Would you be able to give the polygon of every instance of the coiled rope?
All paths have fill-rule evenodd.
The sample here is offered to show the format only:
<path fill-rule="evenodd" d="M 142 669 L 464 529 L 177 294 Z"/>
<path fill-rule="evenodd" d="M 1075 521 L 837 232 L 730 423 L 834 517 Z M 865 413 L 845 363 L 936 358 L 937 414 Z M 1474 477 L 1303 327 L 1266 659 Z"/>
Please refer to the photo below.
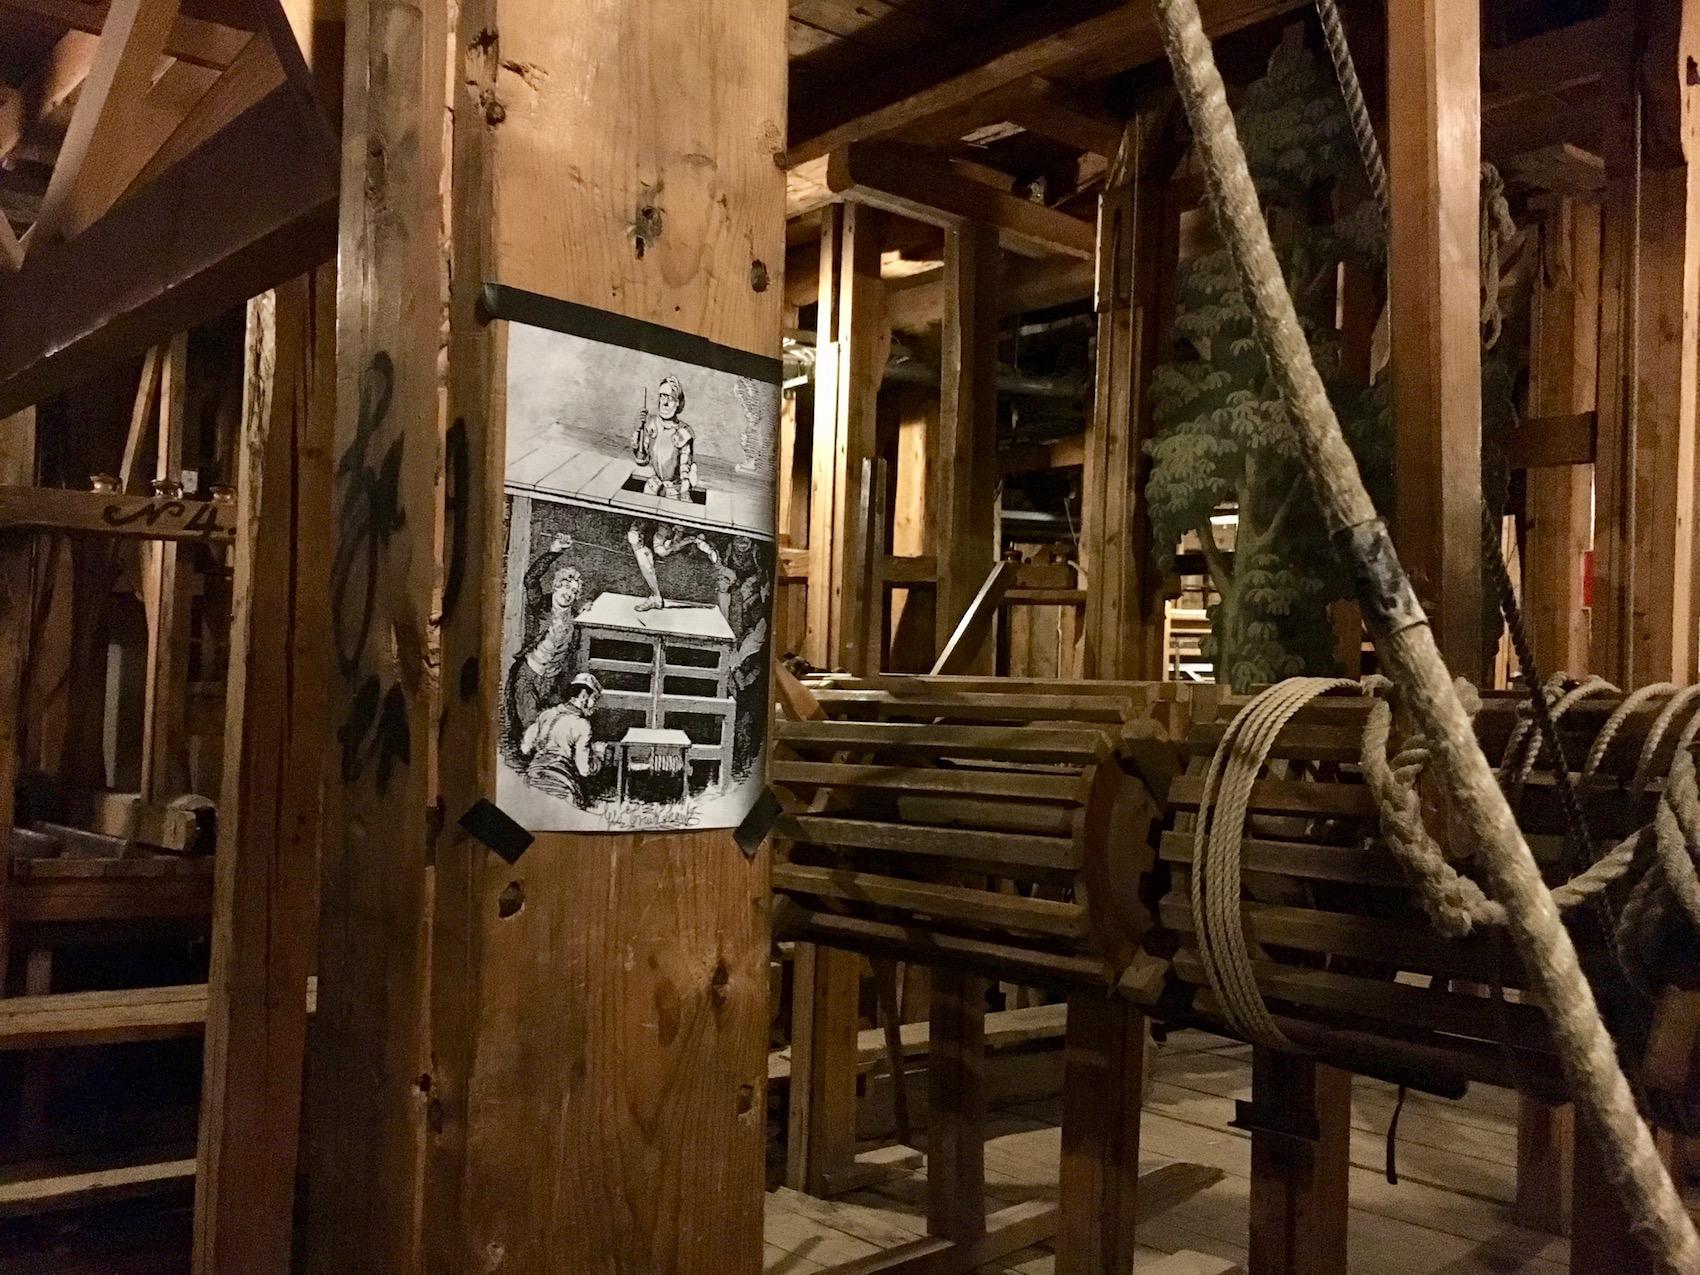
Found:
<path fill-rule="evenodd" d="M 1354 564 L 1361 603 L 1381 661 L 1401 690 L 1407 709 L 1430 743 L 1435 766 L 1480 850 L 1480 860 L 1495 897 L 1505 906 L 1508 931 L 1550 1016 L 1562 1066 L 1581 1119 L 1601 1143 L 1610 1176 L 1636 1229 L 1667 1269 L 1687 1275 L 1700 1269 L 1700 1238 L 1640 1116 L 1573 944 L 1453 687 L 1432 632 L 1375 510 L 1322 382 L 1278 262 L 1196 0 L 1153 0 L 1157 22 L 1206 179 L 1210 205 L 1223 242 L 1228 246 L 1265 357 L 1296 431 L 1297 445 L 1327 527 Z"/>

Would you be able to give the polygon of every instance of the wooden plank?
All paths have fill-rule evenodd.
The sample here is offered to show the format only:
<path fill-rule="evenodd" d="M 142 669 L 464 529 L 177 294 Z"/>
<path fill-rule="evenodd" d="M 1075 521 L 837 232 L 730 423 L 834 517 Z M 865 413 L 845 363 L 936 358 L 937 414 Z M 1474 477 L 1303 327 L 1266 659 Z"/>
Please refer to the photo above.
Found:
<path fill-rule="evenodd" d="M 841 845 L 881 849 L 930 857 L 954 858 L 1027 867 L 1052 872 L 1074 870 L 1081 866 L 1080 850 L 1072 838 L 924 826 L 808 814 L 783 816 L 775 830 L 793 840 L 826 846 Z"/>
<path fill-rule="evenodd" d="M 1259 1047 L 1253 1050 L 1253 1118 L 1251 1164 L 1249 1275 L 1346 1275 L 1350 1108 L 1350 1075 L 1299 1056 Z"/>
<path fill-rule="evenodd" d="M 1017 773 L 1006 770 L 976 770 L 793 761 L 777 759 L 769 765 L 772 783 L 807 788 L 818 786 L 873 788 L 909 792 L 926 792 L 1064 802 L 1078 801 L 1080 784 L 1076 777 Z"/>
<path fill-rule="evenodd" d="M 1085 909 L 1077 904 L 1013 895 L 966 887 L 915 882 L 863 872 L 788 864 L 777 864 L 773 871 L 774 888 L 803 895 L 898 909 L 919 915 L 1071 939 L 1085 938 L 1089 927 Z"/>
<path fill-rule="evenodd" d="M 1402 107 L 1390 113 L 1387 162 L 1391 203 L 1389 300 L 1398 499 L 1393 525 L 1395 546 L 1432 624 L 1442 654 L 1453 672 L 1481 683 L 1485 667 L 1481 560 L 1480 469 L 1481 436 L 1479 275 L 1480 4 L 1419 0 L 1394 0 L 1388 12 L 1388 98 Z"/>
<path fill-rule="evenodd" d="M 36 128 L 57 115 L 71 102 L 86 80 L 99 44 L 97 25 L 92 34 L 77 30 L 69 31 L 56 42 L 43 63 L 18 91 L 12 93 L 0 105 L 0 157 L 10 156 Z"/>
<path fill-rule="evenodd" d="M 1084 151 L 1098 154 L 1107 159 L 1113 158 L 1120 143 L 1123 127 L 1120 119 L 1081 100 L 1065 88 L 1040 78 L 1030 83 L 1030 91 L 1010 110 L 1011 119 L 1027 131 Z"/>
<path fill-rule="evenodd" d="M 798 1070 L 790 1087 L 787 1156 L 787 1186 L 816 1196 L 827 1196 L 854 1161 L 856 1082 L 857 1000 L 860 960 L 848 952 L 800 943 L 794 962 L 792 1016 L 792 1057 Z"/>
<path fill-rule="evenodd" d="M 299 998 L 291 993 L 311 971 L 316 942 L 326 696 L 332 680 L 329 631 L 331 436 L 335 424 L 334 275 L 328 269 L 256 299 L 249 305 L 244 416 L 238 455 L 238 497 L 230 667 L 226 696 L 224 789 L 220 797 L 207 1038 L 203 1066 L 194 1270 L 207 1274 L 238 1269 L 261 1275 L 285 1275 L 289 1271 L 306 1025 Z"/>
<path fill-rule="evenodd" d="M 0 1052 L 89 1047 L 128 1042 L 186 1037 L 200 1034 L 206 1022 L 208 1000 L 206 984 L 186 985 L 113 991 L 57 993 L 0 999 Z M 316 1000 L 316 984 L 308 979 L 302 1007 L 311 1014 Z"/>
<path fill-rule="evenodd" d="M 0 1180 L 0 1216 L 16 1214 L 36 1214 L 52 1210 L 78 1208 L 99 1202 L 131 1197 L 181 1185 L 193 1179 L 196 1167 L 193 1158 L 61 1174 L 45 1177 Z"/>
<path fill-rule="evenodd" d="M 1145 1015 L 1125 1001 L 1082 991 L 1069 996 L 1068 1033 L 1065 1045 L 1062 1144 L 1059 1178 L 1060 1220 L 1056 1246 L 1058 1275 L 1124 1275 L 1133 1268 L 1141 1199 L 1139 1137 L 1147 1051 Z"/>
<path fill-rule="evenodd" d="M 121 159 L 129 137 L 127 116 L 148 90 L 178 8 L 178 0 L 112 0 L 102 27 L 100 42 L 57 157 L 41 209 L 28 234 L 29 249 L 57 238 L 74 239 L 110 206 L 135 168 Z"/>
<path fill-rule="evenodd" d="M 1571 1224 L 1574 1174 L 1574 1108 L 1569 1104 L 1552 1104 L 1530 1095 L 1519 1095 L 1517 1134 L 1516 1197 L 1512 1212 L 1520 1226 L 1557 1235 L 1567 1235 Z"/>
<path fill-rule="evenodd" d="M 1020 728 L 943 725 L 916 726 L 898 723 L 819 722 L 801 723 L 776 722 L 775 739 L 795 749 L 829 749 L 835 751 L 887 751 L 941 755 L 961 754 L 980 760 L 1026 760 L 1036 763 L 1095 763 L 1107 753 L 1105 733 L 1089 728 L 1031 726 Z M 1358 789 L 1367 799 L 1367 789 Z"/>
<path fill-rule="evenodd" d="M 1591 465 L 1596 457 L 1596 417 L 1590 410 L 1544 417 L 1531 417 L 1524 420 L 1502 447 L 1507 467 L 1514 470 L 1583 466 Z"/>
<path fill-rule="evenodd" d="M 324 260 L 332 251 L 336 184 L 334 145 L 316 109 L 295 85 L 284 85 L 193 154 L 69 242 L 32 242 L 22 270 L 0 273 L 0 413 L 38 401 L 107 362 L 126 358 Z"/>
<path fill-rule="evenodd" d="M 933 972 L 928 1083 L 927 1217 L 929 1234 L 963 1245 L 986 1235 L 984 1140 L 985 1136 L 985 982 L 981 977 L 943 968 Z"/>
<path fill-rule="evenodd" d="M 250 36 L 250 31 L 178 13 L 171 23 L 163 50 L 166 55 L 198 66 L 221 69 L 233 61 Z M 103 31 L 109 14 L 109 5 L 101 0 L 0 0 L 0 7 L 33 15 L 70 28 L 75 32 L 99 35 Z"/>
<path fill-rule="evenodd" d="M 1092 295 L 1094 274 L 1091 260 L 1068 256 L 1038 258 L 1010 255 L 1002 259 L 996 305 L 1000 317 L 1077 301 Z M 895 331 L 924 330 L 941 324 L 947 287 L 944 266 L 887 283 L 888 316 Z"/>
<path fill-rule="evenodd" d="M 1085 259 L 1092 255 L 1092 226 L 1067 213 L 1021 197 L 963 173 L 957 167 L 926 152 L 892 143 L 865 142 L 834 151 L 828 160 L 827 185 L 836 197 L 882 208 L 899 215 L 951 230 L 966 220 L 996 229 L 1003 246 L 1037 255 L 1057 253 Z"/>
<path fill-rule="evenodd" d="M 967 671 L 978 663 L 983 663 L 995 620 L 1017 575 L 1017 564 L 1006 560 L 998 560 L 959 617 L 930 672 L 940 675 Z"/>
<path fill-rule="evenodd" d="M 58 532 L 72 535 L 154 540 L 224 542 L 232 536 L 231 507 L 208 500 L 183 500 L 146 496 L 74 491 L 58 488 L 0 487 L 0 531 Z"/>
<path fill-rule="evenodd" d="M 1247 837 L 1241 843 L 1242 864 L 1244 871 L 1275 873 L 1321 880 L 1388 887 L 1406 887 L 1411 883 L 1388 851 L 1380 846 L 1347 845 L 1335 846 Z M 1192 863 L 1194 855 L 1194 839 L 1191 831 L 1164 831 L 1161 838 L 1160 856 L 1164 862 Z"/>
<path fill-rule="evenodd" d="M 930 965 L 960 969 L 993 977 L 1027 980 L 1034 986 L 1106 988 L 1112 975 L 1099 958 L 1057 953 L 968 938 L 868 919 L 806 910 L 787 901 L 776 920 L 776 931 L 872 955 L 892 955 Z"/>

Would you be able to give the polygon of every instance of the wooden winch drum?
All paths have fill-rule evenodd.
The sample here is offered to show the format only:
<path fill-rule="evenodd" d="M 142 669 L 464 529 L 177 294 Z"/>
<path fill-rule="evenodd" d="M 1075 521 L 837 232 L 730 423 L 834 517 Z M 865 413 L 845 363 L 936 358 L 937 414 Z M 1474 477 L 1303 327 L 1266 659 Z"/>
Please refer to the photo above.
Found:
<path fill-rule="evenodd" d="M 1528 981 L 1509 936 L 1487 928 L 1456 939 L 1434 928 L 1410 882 L 1382 838 L 1377 809 L 1357 767 L 1369 700 L 1343 696 L 1314 701 L 1282 730 L 1252 791 L 1242 849 L 1242 915 L 1258 988 L 1288 1039 L 1329 1062 L 1446 1093 L 1474 1079 L 1558 1099 L 1565 1097 L 1547 1018 L 1528 990 Z M 1157 924 L 1145 937 L 1149 950 L 1172 961 L 1170 981 L 1154 1014 L 1233 1034 L 1198 954 L 1189 889 L 1196 823 L 1206 768 L 1229 723 L 1249 697 L 1225 697 L 1210 720 L 1195 721 L 1188 736 L 1186 769 L 1164 793 L 1167 819 L 1159 841 Z M 1559 721 L 1559 736 L 1599 855 L 1649 821 L 1683 726 L 1700 704 L 1690 705 L 1668 724 L 1652 757 L 1654 782 L 1646 793 L 1629 790 L 1661 701 L 1629 713 L 1588 779 L 1578 774 L 1601 728 L 1624 697 L 1610 692 L 1578 701 Z M 1542 755 L 1522 789 L 1510 792 L 1520 825 L 1551 886 L 1569 879 L 1565 816 L 1550 758 Z M 1569 921 L 1582 961 L 1615 1034 L 1610 1011 L 1630 999 L 1598 913 L 1587 904 Z M 1475 722 L 1489 762 L 1500 765 L 1519 715 L 1518 695 L 1488 693 Z M 1632 878 L 1609 890 L 1607 908 L 1620 907 Z"/>
<path fill-rule="evenodd" d="M 952 679 L 914 679 L 895 690 L 887 683 L 817 691 L 826 720 L 777 723 L 770 779 L 788 809 L 777 826 L 782 848 L 773 876 L 779 934 L 874 955 L 960 968 L 1037 986 L 1114 988 L 1132 961 L 1150 916 L 1138 893 L 1155 862 L 1152 850 L 1159 809 L 1135 767 L 1129 724 L 1147 718 L 1144 690 L 1127 684 L 1078 684 L 1041 692 L 956 689 Z"/>

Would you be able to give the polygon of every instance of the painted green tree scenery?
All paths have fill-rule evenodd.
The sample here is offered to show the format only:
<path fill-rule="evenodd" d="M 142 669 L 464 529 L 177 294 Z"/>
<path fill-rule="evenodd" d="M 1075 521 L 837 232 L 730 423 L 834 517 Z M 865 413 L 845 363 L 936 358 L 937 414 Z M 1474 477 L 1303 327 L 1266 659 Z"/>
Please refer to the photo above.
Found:
<path fill-rule="evenodd" d="M 1220 681 L 1242 688 L 1299 674 L 1327 672 L 1335 666 L 1327 603 L 1350 595 L 1350 580 L 1334 555 L 1298 456 L 1297 437 L 1269 374 L 1227 250 L 1222 246 L 1189 259 L 1179 269 L 1172 359 L 1154 370 L 1150 388 L 1157 434 L 1146 446 L 1153 462 L 1146 492 L 1161 567 L 1171 569 L 1183 534 L 1198 533 L 1218 595 L 1206 650 Z M 1348 262 L 1379 280 L 1385 270 L 1385 236 L 1377 206 L 1368 196 L 1343 215 L 1333 215 L 1335 191 L 1360 168 L 1346 113 L 1331 69 L 1304 46 L 1301 28 L 1294 28 L 1273 55 L 1264 76 L 1246 89 L 1234 115 L 1276 248 L 1324 383 L 1377 506 L 1386 509 L 1391 447 L 1391 409 L 1386 377 L 1370 388 L 1345 376 L 1334 318 L 1338 266 Z M 1232 505 L 1239 513 L 1232 559 L 1218 544 L 1209 519 L 1214 511 Z"/>

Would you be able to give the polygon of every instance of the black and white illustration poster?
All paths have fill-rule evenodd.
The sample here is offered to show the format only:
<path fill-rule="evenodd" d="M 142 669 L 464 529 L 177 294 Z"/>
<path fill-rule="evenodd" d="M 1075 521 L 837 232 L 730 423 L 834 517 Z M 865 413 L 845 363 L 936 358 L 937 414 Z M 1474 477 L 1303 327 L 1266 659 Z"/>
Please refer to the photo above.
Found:
<path fill-rule="evenodd" d="M 661 830 L 736 827 L 762 791 L 774 570 L 774 452 L 779 398 L 777 364 L 675 332 L 531 297 L 529 307 L 513 307 L 507 334 L 507 558 L 497 803 L 532 831 Z M 571 331 L 518 320 L 531 312 Z"/>

